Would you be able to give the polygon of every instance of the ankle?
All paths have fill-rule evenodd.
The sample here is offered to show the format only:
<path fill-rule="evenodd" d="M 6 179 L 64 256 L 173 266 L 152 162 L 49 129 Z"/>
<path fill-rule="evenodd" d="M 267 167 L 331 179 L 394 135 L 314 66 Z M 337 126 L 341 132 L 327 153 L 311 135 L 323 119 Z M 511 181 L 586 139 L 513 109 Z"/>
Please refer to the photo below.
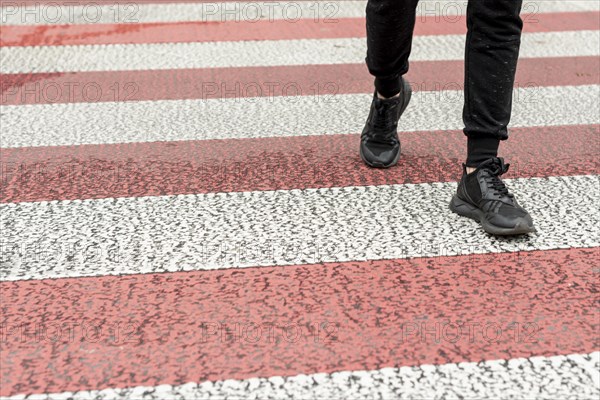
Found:
<path fill-rule="evenodd" d="M 385 100 L 394 98 L 398 98 L 400 96 L 400 92 L 390 97 L 385 97 L 378 92 L 377 93 L 377 97 L 380 99 Z"/>
<path fill-rule="evenodd" d="M 476 168 L 474 167 L 466 167 L 466 173 L 469 174 L 470 174 L 476 171 Z"/>

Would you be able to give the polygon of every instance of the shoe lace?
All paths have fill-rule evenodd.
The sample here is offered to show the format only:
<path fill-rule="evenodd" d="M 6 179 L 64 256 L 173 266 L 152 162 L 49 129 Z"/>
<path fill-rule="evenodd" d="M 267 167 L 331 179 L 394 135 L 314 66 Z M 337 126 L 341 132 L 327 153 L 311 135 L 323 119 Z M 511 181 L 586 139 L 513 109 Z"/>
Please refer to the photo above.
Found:
<path fill-rule="evenodd" d="M 510 164 L 508 163 L 504 163 L 503 159 L 498 157 L 493 159 L 489 164 L 484 167 L 484 170 L 488 172 L 484 178 L 489 188 L 493 189 L 495 194 L 499 196 L 505 196 L 510 198 L 514 198 L 513 194 L 509 193 L 508 189 L 500 177 L 508 171 Z"/>
<path fill-rule="evenodd" d="M 395 133 L 395 129 L 396 122 L 394 113 L 390 108 L 394 106 L 387 104 L 381 104 L 379 108 L 378 106 L 375 111 L 377 115 L 373 119 L 373 132 L 378 132 L 377 136 L 383 138 L 388 139 L 392 139 Z"/>

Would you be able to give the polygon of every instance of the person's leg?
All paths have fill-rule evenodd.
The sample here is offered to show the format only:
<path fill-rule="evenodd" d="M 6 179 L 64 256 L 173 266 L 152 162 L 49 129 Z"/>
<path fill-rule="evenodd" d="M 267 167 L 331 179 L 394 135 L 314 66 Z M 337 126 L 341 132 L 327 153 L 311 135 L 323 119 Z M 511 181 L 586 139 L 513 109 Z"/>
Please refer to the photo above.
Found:
<path fill-rule="evenodd" d="M 464 86 L 465 100 L 463 112 L 464 132 L 468 139 L 466 167 L 476 167 L 482 162 L 497 155 L 499 142 L 508 138 L 507 126 L 511 117 L 512 96 L 523 24 L 520 15 L 522 0 L 469 0 L 467 10 L 467 25 L 468 29 L 465 54 L 465 79 Z"/>
<path fill-rule="evenodd" d="M 375 77 L 375 86 L 378 93 L 387 98 L 392 97 L 401 91 L 401 76 L 407 73 L 409 66 L 408 59 L 411 51 L 416 9 L 419 0 L 369 0 L 366 9 L 367 51 L 366 63 L 370 73 Z"/>
<path fill-rule="evenodd" d="M 401 77 L 408 71 L 408 58 L 410 53 L 415 22 L 415 14 L 418 0 L 369 0 L 366 7 L 367 51 L 366 62 L 370 73 L 375 77 L 375 91 L 366 125 L 361 135 L 360 152 L 361 157 L 366 164 L 373 167 L 386 168 L 395 165 L 398 161 L 400 153 L 400 143 L 397 133 L 397 127 L 398 121 L 410 101 L 411 91 L 410 85 Z"/>
<path fill-rule="evenodd" d="M 479 221 L 488 233 L 500 235 L 511 235 L 535 232 L 531 216 L 517 202 L 499 177 L 509 170 L 503 159 L 497 157 L 499 142 L 508 138 L 507 127 L 511 114 L 513 88 L 518 57 L 523 23 L 520 17 L 521 0 L 469 0 L 467 12 L 467 23 L 468 29 L 465 58 L 465 101 L 463 113 L 464 132 L 467 137 L 467 159 L 463 167 L 463 175 L 456 194 L 450 204 L 451 211 Z"/>

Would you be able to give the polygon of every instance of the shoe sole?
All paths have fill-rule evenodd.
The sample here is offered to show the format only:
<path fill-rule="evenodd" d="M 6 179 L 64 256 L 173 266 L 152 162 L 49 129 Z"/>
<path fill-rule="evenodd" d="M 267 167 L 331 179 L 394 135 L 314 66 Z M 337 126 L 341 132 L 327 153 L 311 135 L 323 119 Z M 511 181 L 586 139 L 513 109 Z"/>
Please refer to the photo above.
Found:
<path fill-rule="evenodd" d="M 398 153 L 389 165 L 384 164 L 374 163 L 369 161 L 363 156 L 362 145 L 359 149 L 360 156 L 364 163 L 373 168 L 378 168 L 382 169 L 389 168 L 395 166 L 398 162 L 400 157 L 401 149 L 399 149 Z M 405 80 L 403 80 L 404 104 L 399 114 L 399 120 L 408 106 L 410 102 L 412 95 L 412 89 L 409 83 Z"/>
<path fill-rule="evenodd" d="M 487 221 L 483 212 L 477 208 L 454 195 L 450 203 L 450 210 L 457 214 L 474 220 L 480 223 L 484 230 L 488 233 L 493 235 L 504 236 L 521 235 L 536 232 L 536 230 L 533 226 L 528 224 L 524 219 L 518 222 L 513 228 L 499 227 Z"/>

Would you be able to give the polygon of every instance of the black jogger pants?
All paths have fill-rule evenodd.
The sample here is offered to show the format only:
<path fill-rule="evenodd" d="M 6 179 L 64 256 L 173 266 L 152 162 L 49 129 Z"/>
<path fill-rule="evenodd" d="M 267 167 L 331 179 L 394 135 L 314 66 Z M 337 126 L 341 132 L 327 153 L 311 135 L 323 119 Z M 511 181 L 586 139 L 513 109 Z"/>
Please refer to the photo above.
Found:
<path fill-rule="evenodd" d="M 499 142 L 508 138 L 507 126 L 511 116 L 513 86 L 519 51 L 521 34 L 523 25 L 520 15 L 522 0 L 469 0 L 467 8 L 467 32 L 465 55 L 464 104 L 463 112 L 464 132 L 468 138 L 467 166 L 473 167 L 486 160 L 497 155 Z M 387 98 L 400 92 L 400 77 L 408 71 L 418 0 L 368 0 L 366 11 L 368 48 L 366 60 L 369 71 L 375 78 L 375 86 L 378 92 Z M 421 0 L 422 15 L 427 18 L 437 18 L 431 15 L 437 7 L 442 14 L 441 18 L 456 18 L 443 15 L 444 3 L 428 0 Z"/>

